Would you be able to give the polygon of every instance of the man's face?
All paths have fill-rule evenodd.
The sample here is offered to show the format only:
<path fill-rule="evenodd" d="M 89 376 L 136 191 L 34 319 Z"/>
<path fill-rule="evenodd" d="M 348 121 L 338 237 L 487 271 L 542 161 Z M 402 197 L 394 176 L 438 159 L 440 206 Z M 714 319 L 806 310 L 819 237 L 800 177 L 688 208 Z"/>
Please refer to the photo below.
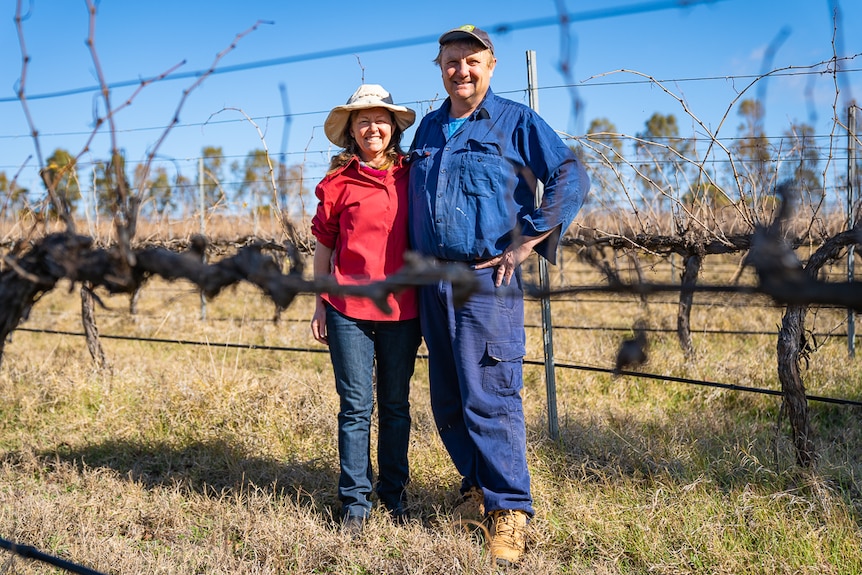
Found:
<path fill-rule="evenodd" d="M 474 110 L 484 98 L 488 90 L 496 61 L 491 51 L 487 49 L 481 50 L 453 42 L 442 49 L 440 62 L 444 87 L 455 105 L 462 107 L 466 106 Z"/>

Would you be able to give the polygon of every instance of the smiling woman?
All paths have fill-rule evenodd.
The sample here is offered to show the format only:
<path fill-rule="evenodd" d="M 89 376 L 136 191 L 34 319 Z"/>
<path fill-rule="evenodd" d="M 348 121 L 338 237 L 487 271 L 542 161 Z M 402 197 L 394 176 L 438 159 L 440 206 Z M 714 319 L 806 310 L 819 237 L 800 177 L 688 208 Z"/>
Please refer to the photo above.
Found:
<path fill-rule="evenodd" d="M 393 164 L 387 154 L 391 140 L 394 121 L 392 113 L 383 108 L 374 108 L 367 110 L 355 112 L 351 115 L 350 126 L 350 134 L 357 143 L 360 157 L 365 164 L 379 170 L 384 170 Z"/>
<path fill-rule="evenodd" d="M 371 511 L 373 490 L 394 519 L 404 522 L 408 517 L 406 489 L 409 478 L 407 456 L 411 421 L 408 395 L 420 338 L 415 290 L 410 289 L 388 298 L 392 313 L 384 313 L 365 298 L 343 298 L 324 293 L 318 297 L 311 323 L 312 337 L 329 347 L 340 403 L 338 436 L 340 469 L 338 488 L 344 529 L 354 535 L 362 531 Z M 317 187 L 318 207 L 311 227 L 317 241 L 314 253 L 314 278 L 332 277 L 342 285 L 385 279 L 403 267 L 407 244 L 407 169 L 400 146 L 402 132 L 416 119 L 413 110 L 393 104 L 390 94 L 380 85 L 361 85 L 344 105 L 333 108 L 324 124 L 328 139 L 346 150 L 334 157 L 328 174 Z M 379 426 L 377 483 L 374 489 L 370 445 L 375 390 L 377 394 Z"/>

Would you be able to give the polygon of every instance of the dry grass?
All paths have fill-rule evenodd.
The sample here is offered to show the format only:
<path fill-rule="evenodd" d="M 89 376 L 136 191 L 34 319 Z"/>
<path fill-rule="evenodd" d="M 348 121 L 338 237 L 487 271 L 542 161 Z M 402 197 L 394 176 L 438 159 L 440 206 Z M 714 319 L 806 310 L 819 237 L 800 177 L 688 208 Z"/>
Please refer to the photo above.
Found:
<path fill-rule="evenodd" d="M 480 540 L 450 528 L 448 521 L 459 479 L 436 435 L 427 400 L 427 365 L 420 359 L 412 389 L 411 498 L 415 522 L 399 527 L 377 511 L 362 538 L 353 542 L 337 531 L 336 396 L 326 353 L 224 348 L 218 342 L 323 349 L 312 342 L 308 327 L 312 300 L 303 296 L 273 324 L 273 307 L 251 288 L 240 288 L 207 303 L 207 321 L 201 321 L 198 295 L 185 284 L 155 283 L 144 290 L 136 317 L 128 315 L 126 297 L 103 297 L 110 309 L 96 313 L 102 334 L 211 342 L 204 346 L 103 339 L 113 372 L 95 372 L 82 338 L 16 330 L 0 367 L 0 535 L 109 573 L 258 573 L 419 574 L 492 572 Z M 657 574 L 698 573 L 710 574 L 853 573 L 862 571 L 859 549 L 862 500 L 858 408 L 811 403 L 820 461 L 815 470 L 796 469 L 776 398 L 641 378 L 613 378 L 601 372 L 556 370 L 561 439 L 546 438 L 544 370 L 527 365 L 525 396 L 529 425 L 529 452 L 537 514 L 531 526 L 528 556 L 512 573 Z M 695 334 L 697 360 L 685 360 L 671 330 L 653 335 L 647 372 L 776 389 L 775 337 Z M 552 303 L 556 325 L 628 328 L 639 314 L 647 314 L 654 328 L 675 329 L 675 307 L 659 296 L 643 308 L 634 299 L 579 295 Z M 811 394 L 859 399 L 862 384 L 856 360 L 847 360 L 845 340 L 833 337 L 812 355 L 805 379 Z M 697 305 L 691 324 L 697 329 L 775 331 L 782 312 L 762 300 L 722 298 L 721 305 Z M 556 329 L 557 362 L 609 368 L 623 331 Z M 78 292 L 59 289 L 38 303 L 24 328 L 81 331 Z M 817 332 L 839 327 L 843 312 L 822 310 L 808 324 Z M 563 277 L 572 284 L 594 282 L 568 259 Z M 541 358 L 540 332 L 528 330 L 528 359 Z M 48 573 L 42 564 L 17 559 L 14 573 Z M 539 323 L 538 305 L 528 303 L 528 324 Z"/>

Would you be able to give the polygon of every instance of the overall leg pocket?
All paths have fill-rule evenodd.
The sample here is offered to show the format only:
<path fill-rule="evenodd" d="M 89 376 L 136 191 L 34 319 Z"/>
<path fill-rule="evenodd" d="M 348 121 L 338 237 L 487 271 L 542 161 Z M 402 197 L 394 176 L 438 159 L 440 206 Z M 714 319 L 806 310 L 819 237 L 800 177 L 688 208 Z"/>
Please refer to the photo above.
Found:
<path fill-rule="evenodd" d="M 525 347 L 523 343 L 518 341 L 504 341 L 500 342 L 487 342 L 486 351 L 481 361 L 482 371 L 482 386 L 485 391 L 502 395 L 513 395 L 519 392 L 523 386 L 521 374 L 522 364 L 525 353 Z"/>

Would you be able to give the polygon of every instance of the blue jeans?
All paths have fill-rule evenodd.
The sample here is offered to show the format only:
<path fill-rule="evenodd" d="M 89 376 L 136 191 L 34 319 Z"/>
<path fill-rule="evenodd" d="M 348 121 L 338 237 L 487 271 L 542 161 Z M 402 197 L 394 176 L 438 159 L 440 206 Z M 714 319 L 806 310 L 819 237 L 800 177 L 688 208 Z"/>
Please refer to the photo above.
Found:
<path fill-rule="evenodd" d="M 379 429 L 377 451 L 378 475 L 376 491 L 380 501 L 393 513 L 402 513 L 406 498 L 405 488 L 409 480 L 408 449 L 411 422 L 409 400 L 409 385 L 421 336 L 418 319 L 402 321 L 368 321 L 349 318 L 327 305 L 327 329 L 331 359 L 340 401 L 338 420 L 338 440 L 340 467 L 338 490 L 343 516 L 368 517 L 371 507 L 373 472 L 370 453 L 371 418 L 374 401 L 374 371 L 376 359 L 376 385 Z"/>
<path fill-rule="evenodd" d="M 524 413 L 520 392 L 523 386 L 523 358 L 525 354 L 524 309 L 520 269 L 513 276 L 510 285 L 497 288 L 493 285 L 494 268 L 473 270 L 481 287 L 462 307 L 455 308 L 452 301 L 452 285 L 446 282 L 420 287 L 419 297 L 422 332 L 429 352 L 429 378 L 432 409 L 440 436 L 453 462 L 463 478 L 462 491 L 473 485 L 483 490 L 486 512 L 502 509 L 518 509 L 533 515 L 529 473 L 526 460 L 526 434 Z"/>

